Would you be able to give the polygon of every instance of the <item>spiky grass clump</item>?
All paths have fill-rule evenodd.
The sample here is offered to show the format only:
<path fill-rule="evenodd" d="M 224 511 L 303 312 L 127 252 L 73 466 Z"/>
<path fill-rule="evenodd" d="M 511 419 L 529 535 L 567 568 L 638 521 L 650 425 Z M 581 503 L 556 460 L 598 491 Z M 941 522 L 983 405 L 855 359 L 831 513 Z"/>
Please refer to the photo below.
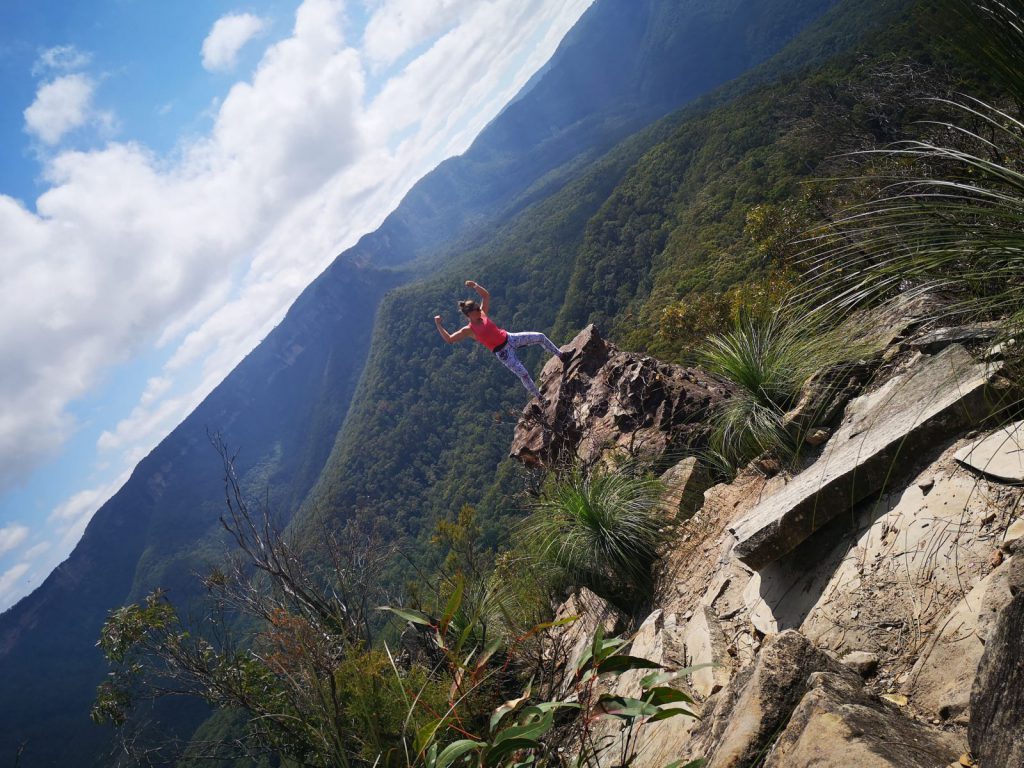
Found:
<path fill-rule="evenodd" d="M 583 470 L 577 467 L 561 478 L 551 481 L 524 524 L 523 533 L 528 546 L 544 564 L 555 566 L 563 573 L 567 585 L 586 587 L 630 615 L 651 596 L 653 588 L 652 570 L 667 523 L 661 504 L 664 487 L 656 478 L 638 473 L 629 468 Z"/>
<path fill-rule="evenodd" d="M 821 313 L 806 312 L 791 308 L 742 317 L 731 331 L 709 337 L 697 350 L 698 361 L 707 370 L 734 385 L 734 393 L 712 415 L 712 428 L 709 444 L 709 459 L 727 474 L 765 452 L 789 461 L 796 455 L 801 436 L 785 423 L 785 415 L 794 404 L 806 382 L 815 373 L 841 363 L 871 354 L 876 348 L 867 332 L 855 322 L 834 323 Z"/>
<path fill-rule="evenodd" d="M 983 319 L 1001 319 L 1005 337 L 1018 335 L 1024 324 L 1024 123 L 1019 116 L 1024 90 L 1024 0 L 948 0 L 963 22 L 960 44 L 977 58 L 1003 87 L 1007 103 L 1016 103 L 1015 109 L 1001 109 L 966 95 L 957 100 L 935 99 L 949 114 L 948 121 L 933 123 L 931 139 L 903 143 L 862 155 L 876 167 L 888 168 L 892 175 L 875 199 L 847 210 L 811 242 L 803 264 L 810 275 L 807 299 L 842 312 L 881 301 L 904 300 L 920 294 L 942 294 L 945 299 L 932 318 L 945 324 Z"/>

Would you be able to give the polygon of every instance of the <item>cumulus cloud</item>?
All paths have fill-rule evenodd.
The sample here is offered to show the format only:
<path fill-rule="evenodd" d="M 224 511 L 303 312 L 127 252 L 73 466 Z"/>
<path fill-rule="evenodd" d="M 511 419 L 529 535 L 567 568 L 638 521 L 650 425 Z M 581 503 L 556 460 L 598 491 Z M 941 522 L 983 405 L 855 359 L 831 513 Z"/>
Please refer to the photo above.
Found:
<path fill-rule="evenodd" d="M 239 52 L 246 43 L 266 29 L 267 20 L 248 13 L 241 14 L 229 14 L 217 20 L 202 45 L 202 66 L 209 71 L 223 72 L 232 70 L 236 65 Z"/>
<path fill-rule="evenodd" d="M 289 36 L 266 49 L 252 77 L 234 84 L 215 108 L 210 133 L 182 147 L 173 161 L 132 142 L 113 142 L 98 151 L 61 151 L 47 159 L 43 177 L 48 187 L 33 209 L 0 194 L 0 229 L 6 236 L 0 254 L 0 357 L 5 363 L 0 396 L 0 493 L 54 453 L 76 427 L 67 406 L 88 396 L 111 368 L 159 345 L 167 349 L 168 362 L 148 383 L 131 413 L 103 432 L 96 447 L 121 478 L 74 495 L 54 510 L 49 521 L 60 538 L 50 555 L 64 557 L 99 505 L 126 479 L 130 466 L 176 425 L 281 318 L 298 293 L 343 249 L 380 224 L 414 182 L 446 156 L 461 151 L 547 57 L 591 0 L 514 0 L 434 5 L 440 12 L 458 15 L 455 23 L 411 22 L 401 45 L 422 47 L 433 29 L 447 30 L 368 100 L 366 55 L 345 40 L 341 0 L 304 0 Z M 399 3 L 385 0 L 376 13 L 394 12 Z"/>
<path fill-rule="evenodd" d="M 23 525 L 13 524 L 0 529 L 0 554 L 11 550 L 21 545 L 27 538 L 30 532 L 29 528 Z"/>
<path fill-rule="evenodd" d="M 35 100 L 23 113 L 27 131 L 45 144 L 55 145 L 70 131 L 83 125 L 93 118 L 92 102 L 95 86 L 94 81 L 86 75 L 78 73 L 64 76 L 42 85 L 37 92 Z"/>

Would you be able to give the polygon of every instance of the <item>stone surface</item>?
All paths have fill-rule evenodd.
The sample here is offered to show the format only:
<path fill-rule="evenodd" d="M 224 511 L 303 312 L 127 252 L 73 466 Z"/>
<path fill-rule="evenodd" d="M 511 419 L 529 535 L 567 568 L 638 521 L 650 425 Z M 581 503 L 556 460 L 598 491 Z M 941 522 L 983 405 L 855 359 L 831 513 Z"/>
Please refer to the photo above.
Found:
<path fill-rule="evenodd" d="M 969 727 L 969 739 L 972 752 L 981 768 L 995 768 L 1003 766 L 1024 766 L 1024 636 L 1024 591 L 1021 584 L 1012 585 L 1014 595 L 1011 601 L 1001 612 L 986 645 L 973 686 L 970 701 L 971 713 Z"/>
<path fill-rule="evenodd" d="M 556 662 L 564 671 L 563 680 L 553 695 L 564 696 L 575 684 L 575 670 L 584 653 L 590 646 L 597 628 L 602 627 L 607 635 L 615 634 L 622 620 L 618 611 L 588 589 L 579 587 L 556 611 L 555 622 L 572 617 L 577 617 L 572 623 L 549 631 L 545 638 L 545 654 Z"/>
<path fill-rule="evenodd" d="M 807 694 L 802 698 L 764 763 L 764 768 L 889 768 L 939 768 L 957 760 L 964 748 L 958 738 L 910 720 L 895 707 L 883 703 L 865 691 L 858 681 L 826 672 L 812 674 Z"/>
<path fill-rule="evenodd" d="M 999 613 L 1012 600 L 1011 587 L 1017 590 L 1024 582 L 1024 558 L 1014 557 L 1004 562 L 969 592 L 939 624 L 939 629 L 927 644 L 905 688 L 919 710 L 945 719 L 959 716 L 968 709 L 972 686 L 986 642 L 992 631 Z"/>
<path fill-rule="evenodd" d="M 693 516 L 703 503 L 703 494 L 711 485 L 710 473 L 700 463 L 698 457 L 688 457 L 669 468 L 660 477 L 666 488 L 663 504 L 666 514 L 679 520 L 686 520 Z"/>
<path fill-rule="evenodd" d="M 695 718 L 682 715 L 658 722 L 641 724 L 632 732 L 616 719 L 598 720 L 593 726 L 591 738 L 604 748 L 598 762 L 603 766 L 618 766 L 626 742 L 632 740 L 631 748 L 636 751 L 636 756 L 630 764 L 636 768 L 662 768 L 679 755 L 687 743 L 698 722 Z M 676 615 L 658 609 L 649 615 L 637 630 L 629 649 L 631 655 L 659 663 L 667 671 L 675 671 L 685 665 L 684 644 L 682 638 L 682 627 Z M 637 699 L 642 693 L 641 681 L 652 670 L 632 670 L 617 676 L 608 692 Z M 683 680 L 677 679 L 671 683 L 694 698 L 694 692 Z M 669 708 L 682 708 L 699 714 L 699 705 L 680 704 L 665 705 Z"/>
<path fill-rule="evenodd" d="M 880 660 L 877 654 L 865 651 L 851 651 L 842 656 L 841 663 L 857 672 L 860 676 L 865 678 L 871 676 L 877 671 Z"/>
<path fill-rule="evenodd" d="M 970 424 L 978 423 L 990 414 L 994 404 L 985 389 L 993 374 L 991 368 L 975 363 L 962 347 L 953 345 L 934 357 L 920 358 L 907 373 L 890 380 L 879 389 L 850 403 L 842 425 L 828 442 L 817 462 L 802 472 L 780 492 L 764 500 L 749 515 L 730 526 L 736 539 L 735 554 L 752 568 L 760 568 L 788 552 L 836 516 L 848 512 L 855 503 L 881 490 L 892 477 L 897 460 L 911 461 Z"/>
<path fill-rule="evenodd" d="M 751 671 L 735 678 L 716 700 L 714 709 L 706 712 L 701 728 L 703 738 L 694 742 L 690 748 L 692 754 L 703 750 L 708 759 L 707 768 L 738 768 L 749 765 L 765 752 L 775 735 L 782 729 L 806 691 L 810 674 L 819 671 L 828 671 L 856 686 L 860 682 L 858 676 L 812 645 L 806 638 L 794 631 L 787 631 L 767 639 Z"/>
<path fill-rule="evenodd" d="M 1019 518 L 1009 525 L 1003 537 L 1003 547 L 1010 547 L 1017 542 L 1024 538 L 1024 518 Z"/>
<path fill-rule="evenodd" d="M 997 324 L 989 323 L 980 323 L 970 325 L 938 329 L 927 332 L 909 341 L 909 347 L 932 355 L 954 344 L 974 344 L 990 342 L 999 335 L 1000 330 Z"/>
<path fill-rule="evenodd" d="M 510 455 L 528 464 L 552 465 L 576 459 L 590 465 L 609 453 L 622 453 L 646 459 L 691 445 L 700 445 L 707 432 L 706 415 L 727 395 L 727 389 L 699 369 L 666 364 L 647 356 L 624 352 L 602 338 L 596 327 L 591 324 L 562 349 L 573 354 L 566 365 L 554 357 L 549 360 L 537 382 L 546 405 L 542 408 L 535 402 L 527 406 L 515 429 Z"/>
<path fill-rule="evenodd" d="M 961 449 L 956 455 L 956 459 L 963 464 L 990 477 L 1009 483 L 1024 483 L 1024 421 L 1018 421 L 1003 427 Z"/>
<path fill-rule="evenodd" d="M 732 673 L 732 663 L 729 656 L 727 641 L 714 610 L 707 606 L 700 606 L 688 621 L 683 634 L 687 666 L 710 665 L 694 671 L 691 676 L 691 685 L 705 699 L 728 683 Z"/>
<path fill-rule="evenodd" d="M 795 406 L 783 416 L 783 425 L 795 439 L 802 439 L 810 445 L 815 446 L 827 441 L 829 432 L 827 428 L 838 422 L 847 403 L 859 393 L 881 362 L 881 357 L 872 360 L 841 363 L 821 371 L 812 376 L 804 386 Z"/>

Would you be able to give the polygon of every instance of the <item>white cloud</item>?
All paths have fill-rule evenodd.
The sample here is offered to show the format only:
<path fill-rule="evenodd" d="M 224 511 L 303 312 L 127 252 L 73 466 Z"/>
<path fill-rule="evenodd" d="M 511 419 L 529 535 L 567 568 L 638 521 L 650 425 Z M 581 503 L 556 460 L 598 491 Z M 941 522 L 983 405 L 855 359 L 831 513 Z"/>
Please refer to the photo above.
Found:
<path fill-rule="evenodd" d="M 13 524 L 0 529 L 0 554 L 11 550 L 21 545 L 27 538 L 30 532 L 29 528 L 23 525 Z"/>
<path fill-rule="evenodd" d="M 231 71 L 236 65 L 239 52 L 248 42 L 267 28 L 268 24 L 267 20 L 248 13 L 226 15 L 217 20 L 202 45 L 202 64 L 207 71 L 222 72 Z"/>
<path fill-rule="evenodd" d="M 479 0 L 386 0 L 375 11 L 367 24 L 363 37 L 364 50 L 369 59 L 376 64 L 392 64 L 412 49 L 451 27 L 468 10 L 480 5 Z"/>
<path fill-rule="evenodd" d="M 11 567 L 0 576 L 0 610 L 4 610 L 12 604 L 18 591 L 22 590 L 24 586 L 18 582 L 26 573 L 29 569 L 29 564 L 22 562 Z"/>
<path fill-rule="evenodd" d="M 93 118 L 92 101 L 95 85 L 91 78 L 83 74 L 71 74 L 56 79 L 41 86 L 34 101 L 23 113 L 28 132 L 46 144 L 53 145 L 59 142 L 68 132 L 85 124 Z"/>
<path fill-rule="evenodd" d="M 91 54 L 78 50 L 74 45 L 62 45 L 43 50 L 32 69 L 33 76 L 40 76 L 48 72 L 69 72 L 82 69 L 88 65 L 92 59 Z"/>
<path fill-rule="evenodd" d="M 42 541 L 26 550 L 23 555 L 23 559 L 27 561 L 35 559 L 52 548 L 52 544 L 47 541 Z"/>
<path fill-rule="evenodd" d="M 367 101 L 365 56 L 345 42 L 341 0 L 304 0 L 290 36 L 267 48 L 251 78 L 235 84 L 215 109 L 211 133 L 182 147 L 173 159 L 157 156 L 138 144 L 112 142 L 99 151 L 56 153 L 45 165 L 46 190 L 33 210 L 0 194 L 0 228 L 6 239 L 0 254 L 0 403 L 0 493 L 58 450 L 77 425 L 68 414 L 68 404 L 89 396 L 110 369 L 160 345 L 167 348 L 169 362 L 152 376 L 134 409 L 101 436 L 97 448 L 116 473 L 125 472 L 177 423 L 278 323 L 297 294 L 343 249 L 380 224 L 414 182 L 446 156 L 461 151 L 546 58 L 591 0 L 494 0 L 461 6 L 458 22 Z M 98 506 L 127 478 L 126 474 L 111 483 L 75 494 L 53 511 L 51 521 L 61 539 L 51 555 L 63 558 Z M 377 13 L 397 5 L 387 0 Z"/>

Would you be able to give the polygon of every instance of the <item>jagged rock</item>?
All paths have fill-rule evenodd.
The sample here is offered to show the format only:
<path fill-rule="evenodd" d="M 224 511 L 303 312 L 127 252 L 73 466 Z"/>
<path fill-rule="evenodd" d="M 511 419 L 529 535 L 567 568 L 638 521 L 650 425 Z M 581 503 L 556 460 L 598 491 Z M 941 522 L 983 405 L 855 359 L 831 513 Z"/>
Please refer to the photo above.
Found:
<path fill-rule="evenodd" d="M 1012 592 L 1024 587 L 1024 558 L 1014 557 L 1004 562 L 969 592 L 939 625 L 940 631 L 930 640 L 917 663 L 906 688 L 918 708 L 946 719 L 965 713 L 969 705 L 972 685 L 988 638 L 991 634 L 1000 612 L 1012 600 Z"/>
<path fill-rule="evenodd" d="M 730 526 L 736 541 L 734 553 L 752 568 L 759 569 L 788 552 L 835 517 L 850 510 L 855 503 L 881 490 L 892 477 L 897 459 L 911 460 L 952 436 L 967 425 L 982 422 L 996 407 L 987 386 L 994 376 L 992 368 L 975 363 L 963 347 L 953 345 L 934 357 L 923 357 L 905 374 L 894 378 L 874 392 L 860 397 L 849 405 L 843 424 L 828 442 L 821 456 L 782 490 L 761 502 L 749 515 Z"/>
<path fill-rule="evenodd" d="M 872 676 L 877 670 L 880 660 L 876 654 L 865 651 L 852 651 L 845 654 L 841 659 L 841 663 L 858 673 L 861 677 L 866 678 Z"/>
<path fill-rule="evenodd" d="M 1002 547 L 1007 550 L 1016 548 L 1017 543 L 1024 539 L 1024 517 L 1016 520 L 1008 527 L 1003 536 Z"/>
<path fill-rule="evenodd" d="M 841 363 L 814 374 L 804 386 L 795 406 L 783 416 L 783 425 L 795 439 L 802 439 L 814 447 L 829 437 L 827 427 L 834 425 L 839 419 L 850 400 L 858 394 L 881 362 L 881 357 L 872 360 Z"/>
<path fill-rule="evenodd" d="M 598 461 L 609 452 L 622 452 L 643 458 L 655 458 L 667 450 L 700 443 L 707 431 L 706 417 L 712 407 L 721 402 L 728 390 L 700 370 L 663 363 L 654 358 L 622 351 L 602 338 L 595 326 L 590 324 L 562 349 L 573 356 L 564 366 L 556 357 L 548 361 L 537 383 L 543 395 L 543 408 L 535 402 L 527 406 L 516 427 L 510 455 L 528 464 L 551 466 L 576 459 L 588 464 Z"/>
<path fill-rule="evenodd" d="M 856 686 L 861 681 L 858 676 L 815 647 L 799 633 L 790 630 L 771 637 L 766 641 L 754 665 L 735 677 L 713 700 L 715 705 L 705 711 L 698 738 L 689 747 L 694 756 L 706 755 L 709 759 L 706 768 L 738 768 L 752 764 L 767 748 L 776 734 L 782 729 L 806 691 L 811 673 L 826 670 Z"/>
<path fill-rule="evenodd" d="M 696 457 L 688 457 L 674 465 L 663 473 L 660 478 L 666 488 L 663 507 L 667 515 L 678 520 L 688 520 L 700 507 L 703 502 L 703 494 L 712 484 L 710 474 Z"/>
<path fill-rule="evenodd" d="M 764 763 L 764 768 L 887 768 L 938 768 L 956 760 L 963 750 L 960 741 L 951 735 L 935 730 L 909 719 L 894 707 L 883 703 L 865 691 L 859 680 L 826 672 L 812 674 L 808 684 L 809 690 L 800 701 Z"/>
<path fill-rule="evenodd" d="M 1019 421 L 1005 426 L 961 449 L 956 455 L 957 461 L 983 474 L 1001 481 L 1015 484 L 1024 483 L 1024 426 L 1024 421 Z"/>
<path fill-rule="evenodd" d="M 1024 719 L 1024 590 L 1019 583 L 1011 586 L 1015 594 L 1011 601 L 1001 612 L 985 647 L 973 686 L 970 701 L 971 712 L 968 732 L 971 749 L 981 768 L 1024 765 L 1024 729 L 1020 726 Z"/>

